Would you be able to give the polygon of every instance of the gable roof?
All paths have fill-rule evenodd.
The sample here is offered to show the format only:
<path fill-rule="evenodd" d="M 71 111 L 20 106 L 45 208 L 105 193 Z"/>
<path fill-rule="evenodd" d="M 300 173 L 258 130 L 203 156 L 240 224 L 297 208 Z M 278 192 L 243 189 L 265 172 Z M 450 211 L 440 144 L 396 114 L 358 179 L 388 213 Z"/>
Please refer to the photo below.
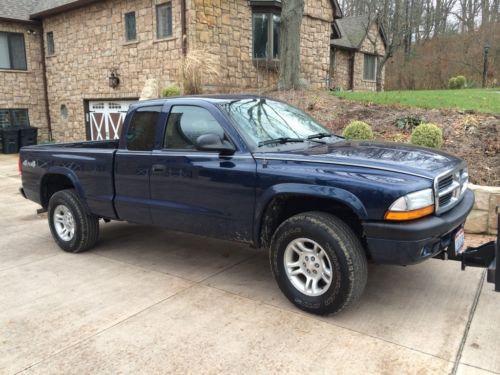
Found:
<path fill-rule="evenodd" d="M 335 25 L 340 33 L 340 38 L 332 39 L 330 44 L 333 46 L 346 49 L 358 50 L 366 36 L 370 26 L 378 20 L 374 19 L 370 20 L 369 15 L 361 15 L 359 16 L 353 16 L 335 20 Z M 379 30 L 384 44 L 386 45 L 386 36 L 381 26 L 379 24 Z"/>
<path fill-rule="evenodd" d="M 25 22 L 30 22 L 30 15 L 35 5 L 39 1 L 35 0 L 0 0 L 0 19 L 5 20 Z"/>

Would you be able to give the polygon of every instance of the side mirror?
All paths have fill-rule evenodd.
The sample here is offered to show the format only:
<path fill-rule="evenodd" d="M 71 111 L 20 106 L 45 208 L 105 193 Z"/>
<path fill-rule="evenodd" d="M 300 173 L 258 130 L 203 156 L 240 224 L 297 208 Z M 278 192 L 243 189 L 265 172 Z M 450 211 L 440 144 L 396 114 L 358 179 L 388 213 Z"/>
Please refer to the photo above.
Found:
<path fill-rule="evenodd" d="M 229 141 L 223 140 L 216 134 L 212 133 L 207 133 L 209 134 L 204 134 L 200 136 L 196 139 L 195 144 L 196 148 L 201 151 L 217 151 L 221 153 L 227 154 L 231 154 L 235 152 L 235 148 Z"/>

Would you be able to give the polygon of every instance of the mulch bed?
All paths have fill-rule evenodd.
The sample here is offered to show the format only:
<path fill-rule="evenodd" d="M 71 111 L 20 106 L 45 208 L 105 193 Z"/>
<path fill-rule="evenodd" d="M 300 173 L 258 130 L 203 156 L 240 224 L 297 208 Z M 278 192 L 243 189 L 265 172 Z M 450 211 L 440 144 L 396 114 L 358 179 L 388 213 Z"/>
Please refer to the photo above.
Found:
<path fill-rule="evenodd" d="M 435 123 L 442 128 L 445 142 L 441 149 L 467 160 L 471 182 L 477 184 L 495 186 L 500 186 L 500 115 L 476 113 L 466 113 L 454 110 L 423 109 L 394 106 L 385 106 L 347 101 L 334 96 L 324 91 L 308 91 L 267 92 L 266 96 L 281 99 L 306 111 L 327 127 L 337 134 L 341 134 L 344 127 L 352 120 L 360 120 L 368 123 L 372 126 L 376 139 L 385 141 L 408 142 L 412 129 L 402 129 L 398 127 L 398 120 L 409 116 L 422 118 L 427 122 Z"/>

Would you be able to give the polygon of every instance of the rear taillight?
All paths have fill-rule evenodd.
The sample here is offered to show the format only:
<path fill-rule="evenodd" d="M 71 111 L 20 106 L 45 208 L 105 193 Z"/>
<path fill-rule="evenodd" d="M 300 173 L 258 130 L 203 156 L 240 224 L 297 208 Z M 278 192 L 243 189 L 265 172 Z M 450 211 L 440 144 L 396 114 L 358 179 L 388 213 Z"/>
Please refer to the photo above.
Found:
<path fill-rule="evenodd" d="M 22 174 L 22 161 L 21 157 L 19 157 L 18 164 L 18 169 L 21 176 Z"/>

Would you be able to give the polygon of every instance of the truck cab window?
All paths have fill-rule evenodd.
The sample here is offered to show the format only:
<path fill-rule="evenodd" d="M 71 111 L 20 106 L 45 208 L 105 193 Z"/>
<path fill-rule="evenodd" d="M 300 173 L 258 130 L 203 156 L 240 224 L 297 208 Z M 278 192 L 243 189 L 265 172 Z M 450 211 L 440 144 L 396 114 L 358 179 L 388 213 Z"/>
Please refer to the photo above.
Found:
<path fill-rule="evenodd" d="M 156 106 L 152 107 L 146 107 L 137 109 L 134 113 L 127 134 L 127 147 L 129 150 L 140 151 L 149 151 L 153 150 L 154 146 L 156 131 L 156 127 L 159 116 L 161 112 L 161 106 Z"/>
<path fill-rule="evenodd" d="M 200 135 L 211 133 L 219 135 L 223 139 L 225 135 L 224 130 L 218 122 L 209 111 L 203 108 L 194 106 L 174 106 L 171 111 L 168 119 L 163 147 L 166 149 L 191 150 L 195 148 L 195 141 Z"/>

